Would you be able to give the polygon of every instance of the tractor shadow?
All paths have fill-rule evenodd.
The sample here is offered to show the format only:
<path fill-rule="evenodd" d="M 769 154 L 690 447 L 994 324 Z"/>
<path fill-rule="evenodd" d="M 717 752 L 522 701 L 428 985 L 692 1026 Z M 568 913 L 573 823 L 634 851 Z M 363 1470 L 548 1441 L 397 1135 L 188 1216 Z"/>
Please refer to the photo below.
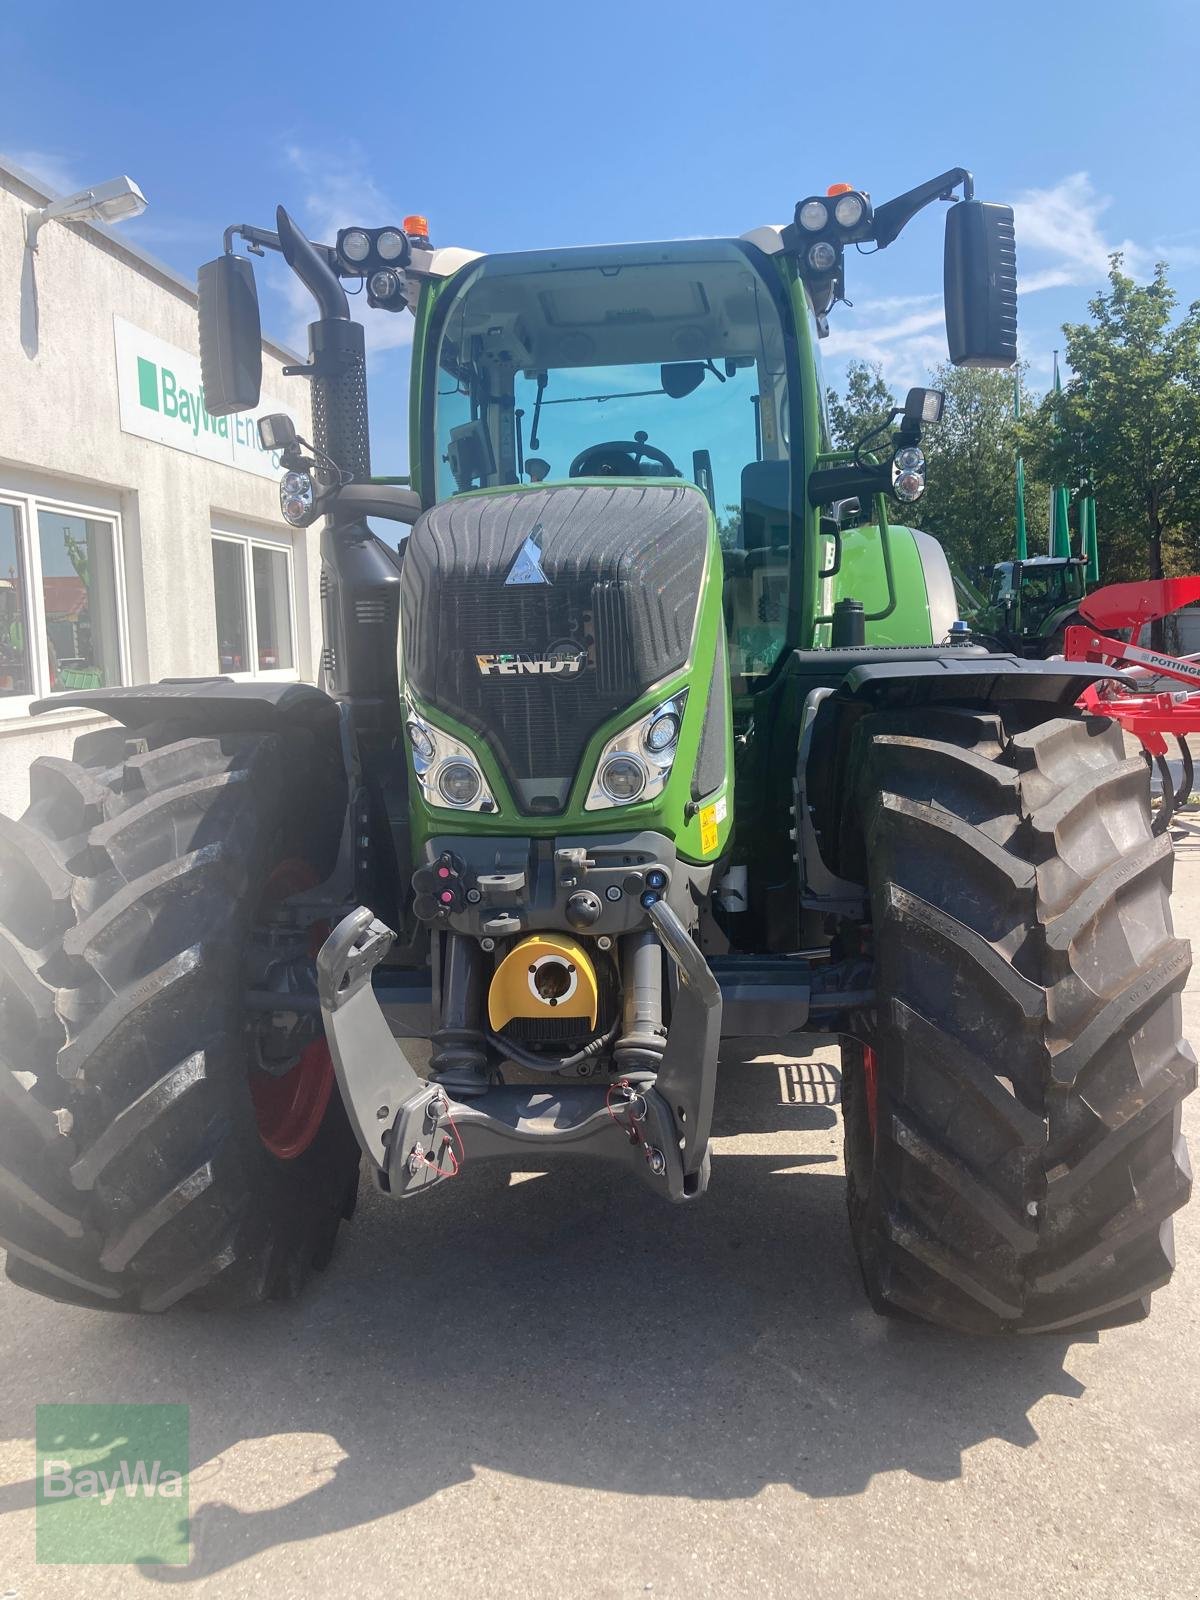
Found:
<path fill-rule="evenodd" d="M 0 1404 L 7 1437 L 28 1437 L 35 1401 L 185 1401 L 191 1408 L 193 1562 L 186 1568 L 142 1569 L 147 1579 L 183 1584 L 221 1572 L 272 1548 L 370 1524 L 488 1469 L 560 1485 L 627 1494 L 724 1501 L 755 1496 L 765 1485 L 788 1484 L 813 1497 L 858 1495 L 876 1475 L 900 1470 L 934 1482 L 959 1478 L 964 1450 L 994 1437 L 1024 1448 L 1038 1441 L 1028 1411 L 1045 1396 L 1083 1393 L 1062 1365 L 1070 1340 L 971 1341 L 878 1319 L 865 1304 L 845 1222 L 835 1069 L 745 1049 L 721 1077 L 712 1189 L 700 1205 L 667 1208 L 605 1163 L 570 1163 L 510 1185 L 507 1170 L 482 1163 L 439 1192 L 401 1207 L 368 1192 L 333 1266 L 297 1303 L 226 1315 L 179 1312 L 160 1319 L 111 1318 L 36 1304 L 41 1333 Z M 290 1498 L 267 1509 L 241 1510 L 221 1496 L 226 1465 L 241 1456 L 267 1484 L 283 1462 Z M 25 1482 L 0 1499 L 0 1512 L 30 1504 L 33 1486 Z"/>

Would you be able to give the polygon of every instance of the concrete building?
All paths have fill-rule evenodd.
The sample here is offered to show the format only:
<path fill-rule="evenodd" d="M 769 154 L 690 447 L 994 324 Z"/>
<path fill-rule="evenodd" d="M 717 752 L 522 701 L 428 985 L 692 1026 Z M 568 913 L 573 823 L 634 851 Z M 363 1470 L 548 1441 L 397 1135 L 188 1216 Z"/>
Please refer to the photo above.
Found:
<path fill-rule="evenodd" d="M 33 717 L 28 708 L 35 699 L 75 689 L 223 672 L 234 676 L 314 678 L 320 650 L 317 533 L 290 529 L 278 514 L 278 465 L 259 448 L 252 416 L 214 420 L 204 408 L 200 380 L 194 287 L 105 227 L 72 221 L 47 223 L 38 233 L 36 253 L 26 246 L 26 216 L 52 199 L 33 177 L 0 161 L 0 810 L 18 815 L 28 801 L 27 768 L 38 754 L 69 756 L 76 735 L 104 720 L 75 708 Z M 296 355 L 265 341 L 261 411 L 287 410 L 309 437 L 309 385 L 281 374 Z"/>

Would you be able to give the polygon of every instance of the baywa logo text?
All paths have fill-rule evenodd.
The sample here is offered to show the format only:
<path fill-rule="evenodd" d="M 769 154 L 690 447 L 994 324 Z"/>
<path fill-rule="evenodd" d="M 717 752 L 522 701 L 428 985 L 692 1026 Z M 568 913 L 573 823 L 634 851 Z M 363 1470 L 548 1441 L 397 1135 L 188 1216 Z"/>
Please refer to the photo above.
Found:
<path fill-rule="evenodd" d="M 480 674 L 486 677 L 539 677 L 557 681 L 576 677 L 583 671 L 587 661 L 586 651 L 572 640 L 551 645 L 545 652 L 537 654 L 513 651 L 477 653 L 475 658 Z"/>
<path fill-rule="evenodd" d="M 146 409 L 156 411 L 165 417 L 177 421 L 195 437 L 203 432 L 225 440 L 233 436 L 237 446 L 265 453 L 258 437 L 255 417 L 248 415 L 213 417 L 206 408 L 203 388 L 191 390 L 181 383 L 170 368 L 137 356 L 139 403 Z"/>
<path fill-rule="evenodd" d="M 102 1468 L 75 1467 L 70 1460 L 50 1457 L 42 1460 L 42 1499 L 49 1501 L 73 1496 L 80 1499 L 99 1497 L 103 1505 L 110 1505 L 116 1496 L 157 1495 L 178 1500 L 182 1497 L 183 1477 L 181 1473 L 164 1467 L 161 1462 L 122 1461 L 108 1473 Z"/>
<path fill-rule="evenodd" d="M 97 1405 L 49 1404 L 36 1407 L 36 1552 L 38 1563 L 186 1565 L 190 1554 L 189 1511 L 189 1418 L 187 1406 L 166 1404 Z"/>

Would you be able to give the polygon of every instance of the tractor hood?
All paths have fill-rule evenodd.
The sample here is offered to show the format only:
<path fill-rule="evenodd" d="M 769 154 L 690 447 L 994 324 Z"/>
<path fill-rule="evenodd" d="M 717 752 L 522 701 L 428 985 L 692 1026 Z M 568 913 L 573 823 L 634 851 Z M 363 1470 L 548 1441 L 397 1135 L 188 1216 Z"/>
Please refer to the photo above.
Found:
<path fill-rule="evenodd" d="M 430 710 L 441 710 L 486 738 L 525 809 L 536 812 L 560 811 L 591 736 L 609 719 L 689 661 L 700 599 L 709 537 L 710 510 L 701 492 L 686 484 L 580 484 L 470 494 L 443 501 L 422 515 L 410 534 L 403 571 L 401 644 L 405 682 Z"/>

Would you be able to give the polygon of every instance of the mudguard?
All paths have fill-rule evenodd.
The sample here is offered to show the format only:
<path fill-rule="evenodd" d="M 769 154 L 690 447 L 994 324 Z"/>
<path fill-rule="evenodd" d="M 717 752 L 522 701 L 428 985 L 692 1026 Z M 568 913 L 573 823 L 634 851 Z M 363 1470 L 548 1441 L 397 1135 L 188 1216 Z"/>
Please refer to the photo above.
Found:
<path fill-rule="evenodd" d="M 168 679 L 152 684 L 60 693 L 34 703 L 30 710 L 36 714 L 77 706 L 97 711 L 135 729 L 164 719 L 193 726 L 198 733 L 270 730 L 286 726 L 331 732 L 338 725 L 339 703 L 313 685 L 295 682 L 243 682 L 220 676 L 208 678 Z"/>

